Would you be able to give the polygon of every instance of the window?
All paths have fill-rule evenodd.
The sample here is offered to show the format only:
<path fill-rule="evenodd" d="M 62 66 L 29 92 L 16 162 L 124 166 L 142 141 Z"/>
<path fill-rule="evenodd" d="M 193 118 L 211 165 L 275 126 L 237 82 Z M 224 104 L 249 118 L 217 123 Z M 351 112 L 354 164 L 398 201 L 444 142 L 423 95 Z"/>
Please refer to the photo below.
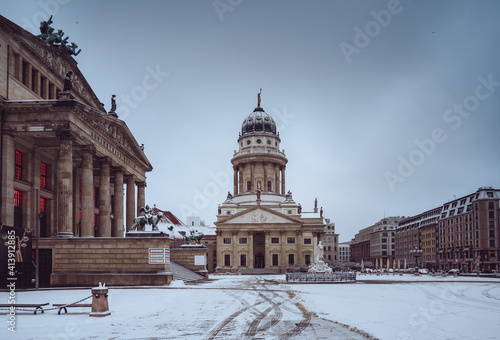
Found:
<path fill-rule="evenodd" d="M 22 80 L 21 78 L 22 83 L 26 86 L 29 86 L 29 63 L 23 60 L 22 65 Z"/>
<path fill-rule="evenodd" d="M 490 209 L 490 210 L 494 209 L 494 202 L 488 202 L 488 209 Z"/>
<path fill-rule="evenodd" d="M 22 204 L 23 194 L 22 192 L 18 190 L 14 190 L 14 227 L 22 227 L 23 223 L 22 214 Z"/>
<path fill-rule="evenodd" d="M 272 191 L 272 183 L 273 182 L 269 181 L 267 183 L 267 191 L 270 192 Z"/>
<path fill-rule="evenodd" d="M 291 237 L 287 238 L 287 243 L 291 244 L 289 243 L 295 243 L 295 237 Z"/>
<path fill-rule="evenodd" d="M 239 238 L 239 243 L 242 244 L 247 244 L 247 238 Z"/>
<path fill-rule="evenodd" d="M 43 99 L 47 99 L 48 98 L 47 93 L 47 78 L 46 78 L 43 76 L 41 76 L 40 79 L 40 95 Z"/>
<path fill-rule="evenodd" d="M 274 266 L 278 266 L 278 254 L 272 254 L 272 265 Z"/>
<path fill-rule="evenodd" d="M 495 247 L 495 240 L 490 240 L 489 243 L 490 248 L 491 247 Z"/>
<path fill-rule="evenodd" d="M 251 181 L 247 181 L 247 191 L 251 191 Z"/>
<path fill-rule="evenodd" d="M 22 162 L 23 154 L 20 152 L 16 150 L 15 153 L 15 179 L 22 180 L 22 174 L 23 166 Z"/>
<path fill-rule="evenodd" d="M 248 265 L 246 263 L 246 254 L 241 254 L 240 257 L 240 266 L 244 266 Z"/>
<path fill-rule="evenodd" d="M 489 230 L 489 237 L 494 238 L 495 236 L 495 230 Z"/>
<path fill-rule="evenodd" d="M 289 254 L 288 257 L 288 263 L 291 265 L 295 264 L 294 263 L 294 254 Z"/>
<path fill-rule="evenodd" d="M 277 244 L 278 242 L 279 244 L 279 238 L 277 237 L 272 237 L 271 239 L 271 243 Z"/>
<path fill-rule="evenodd" d="M 387 249 L 387 245 L 385 244 L 384 243 L 381 247 L 381 249 Z"/>
<path fill-rule="evenodd" d="M 381 242 L 383 243 L 387 243 L 387 239 L 386 238 L 382 238 Z"/>
<path fill-rule="evenodd" d="M 489 211 L 489 218 L 492 219 L 494 218 L 494 211 Z"/>
<path fill-rule="evenodd" d="M 41 188 L 47 188 L 47 164 L 43 162 L 41 162 L 40 177 L 40 184 Z"/>
<path fill-rule="evenodd" d="M 230 256 L 229 254 L 225 254 L 224 257 L 224 266 L 228 266 L 232 265 L 230 263 Z"/>
<path fill-rule="evenodd" d="M 18 190 L 14 190 L 14 207 L 21 207 L 22 205 L 22 192 Z"/>
<path fill-rule="evenodd" d="M 192 221 L 192 226 L 194 226 L 194 221 Z"/>
<path fill-rule="evenodd" d="M 495 227 L 495 221 L 489 221 L 489 228 L 492 229 Z"/>
<path fill-rule="evenodd" d="M 487 192 L 487 197 L 489 198 L 493 198 L 494 197 L 493 192 Z"/>
<path fill-rule="evenodd" d="M 310 256 L 311 255 L 307 254 L 305 256 L 305 264 L 308 265 L 310 264 Z"/>
<path fill-rule="evenodd" d="M 305 238 L 304 240 L 304 244 L 311 244 L 311 239 L 309 238 Z"/>
<path fill-rule="evenodd" d="M 223 238 L 223 243 L 226 244 L 231 244 L 231 238 Z"/>
<path fill-rule="evenodd" d="M 98 192 L 99 192 L 97 187 L 94 187 L 94 207 L 98 207 Z"/>
<path fill-rule="evenodd" d="M 32 76 L 31 89 L 33 92 L 38 93 L 38 74 L 39 74 L 37 70 L 33 68 L 32 69 Z"/>
<path fill-rule="evenodd" d="M 328 246 L 328 250 L 326 251 L 331 251 L 331 246 Z"/>

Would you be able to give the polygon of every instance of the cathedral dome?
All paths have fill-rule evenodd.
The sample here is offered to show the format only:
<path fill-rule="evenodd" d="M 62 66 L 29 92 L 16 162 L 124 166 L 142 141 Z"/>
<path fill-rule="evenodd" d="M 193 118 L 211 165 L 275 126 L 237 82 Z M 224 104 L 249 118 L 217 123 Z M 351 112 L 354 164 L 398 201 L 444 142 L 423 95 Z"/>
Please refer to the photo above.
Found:
<path fill-rule="evenodd" d="M 254 110 L 248 117 L 243 120 L 241 134 L 243 135 L 255 132 L 267 132 L 272 133 L 276 135 L 277 133 L 276 128 L 276 124 L 272 117 L 265 112 L 259 105 Z"/>

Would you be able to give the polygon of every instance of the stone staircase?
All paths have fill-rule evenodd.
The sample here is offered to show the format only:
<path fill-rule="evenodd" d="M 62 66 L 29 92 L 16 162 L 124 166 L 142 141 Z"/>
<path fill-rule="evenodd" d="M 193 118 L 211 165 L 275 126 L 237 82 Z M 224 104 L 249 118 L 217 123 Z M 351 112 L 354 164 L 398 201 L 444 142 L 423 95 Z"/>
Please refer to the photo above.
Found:
<path fill-rule="evenodd" d="M 205 277 L 194 272 L 185 267 L 174 262 L 170 262 L 170 272 L 171 272 L 173 276 L 173 280 L 181 280 L 185 282 L 189 282 L 203 280 L 207 279 Z"/>

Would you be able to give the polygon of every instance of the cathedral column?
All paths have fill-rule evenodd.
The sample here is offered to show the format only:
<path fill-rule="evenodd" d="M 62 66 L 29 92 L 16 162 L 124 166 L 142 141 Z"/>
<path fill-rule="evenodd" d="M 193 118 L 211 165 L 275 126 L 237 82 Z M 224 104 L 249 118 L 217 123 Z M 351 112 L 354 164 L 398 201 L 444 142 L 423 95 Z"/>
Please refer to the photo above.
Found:
<path fill-rule="evenodd" d="M 80 233 L 81 237 L 94 237 L 94 232 L 93 228 L 94 220 L 94 201 L 93 192 L 94 188 L 93 171 L 93 155 L 90 150 L 84 150 L 82 159 L 81 184 L 81 229 Z"/>
<path fill-rule="evenodd" d="M 265 257 L 264 261 L 265 265 L 265 268 L 267 268 L 271 267 L 272 264 L 270 250 L 270 232 L 271 231 L 267 230 L 265 232 Z"/>
<path fill-rule="evenodd" d="M 281 194 L 284 195 L 286 194 L 285 183 L 285 171 L 286 167 L 284 164 L 282 167 L 281 173 L 281 177 L 282 181 L 281 186 L 282 187 Z"/>
<path fill-rule="evenodd" d="M 223 259 L 223 252 L 221 251 L 217 251 L 216 256 L 217 254 L 217 261 L 216 259 L 217 265 L 217 267 L 222 267 L 224 266 Z M 217 245 L 222 245 L 223 243 L 222 232 L 220 231 L 216 231 L 216 239 Z"/>
<path fill-rule="evenodd" d="M 57 209 L 58 213 L 57 228 L 57 236 L 62 237 L 73 237 L 72 226 L 73 220 L 72 216 L 73 210 L 73 194 L 72 177 L 73 173 L 72 168 L 73 152 L 71 136 L 65 134 L 64 136 L 60 136 L 60 140 L 59 155 L 57 161 Z"/>
<path fill-rule="evenodd" d="M 239 183 L 239 191 L 240 193 L 244 193 L 245 191 L 243 186 L 243 182 L 244 174 L 243 167 L 241 164 L 239 167 L 238 165 L 239 179 L 238 177 Z"/>
<path fill-rule="evenodd" d="M 280 170 L 278 165 L 275 165 L 275 188 L 274 192 L 277 194 L 281 193 L 280 192 Z"/>
<path fill-rule="evenodd" d="M 110 193 L 110 162 L 108 158 L 103 158 L 100 163 L 101 163 L 100 175 L 99 192 L 99 224 L 98 237 L 111 237 L 111 223 L 110 214 L 111 210 Z"/>
<path fill-rule="evenodd" d="M 298 259 L 294 260 L 299 263 L 305 264 L 303 252 L 303 235 L 301 230 L 297 230 L 296 232 L 297 236 L 298 248 Z"/>
<path fill-rule="evenodd" d="M 11 226 L 14 226 L 14 191 L 13 180 L 15 176 L 15 149 L 14 140 L 12 136 L 4 132 L 3 137 L 3 148 L 2 153 L 3 157 L 2 162 L 2 189 L 1 196 L 2 194 L 1 217 L 1 223 Z"/>
<path fill-rule="evenodd" d="M 238 167 L 234 166 L 236 167 L 233 167 L 234 173 L 234 185 L 233 194 L 234 196 L 238 195 Z"/>
<path fill-rule="evenodd" d="M 313 259 L 310 261 L 314 262 L 318 254 L 317 253 L 318 237 L 318 233 L 313 233 Z"/>
<path fill-rule="evenodd" d="M 125 177 L 127 186 L 126 193 L 126 231 L 131 231 L 133 226 L 136 215 L 135 206 L 135 183 L 134 176 L 130 175 Z"/>
<path fill-rule="evenodd" d="M 123 172 L 122 168 L 115 169 L 114 178 L 114 219 L 112 231 L 112 237 L 124 237 L 123 216 L 124 212 L 123 207 Z"/>
<path fill-rule="evenodd" d="M 254 259 L 253 240 L 253 236 L 254 232 L 252 231 L 248 231 L 248 240 L 249 258 L 248 265 L 250 269 L 253 269 L 254 263 Z"/>
<path fill-rule="evenodd" d="M 146 182 L 138 182 L 137 185 L 137 215 L 144 215 L 144 213 L 139 213 L 140 208 L 146 206 L 145 199 L 145 192 Z"/>
<path fill-rule="evenodd" d="M 287 265 L 286 246 L 286 230 L 280 230 L 281 238 L 280 242 L 281 250 L 280 256 L 281 258 L 281 267 L 286 267 Z"/>
<path fill-rule="evenodd" d="M 237 231 L 233 231 L 232 234 L 232 253 L 231 257 L 233 258 L 231 262 L 232 262 L 232 267 L 238 267 L 238 262 L 239 264 L 237 253 L 237 237 L 238 233 Z"/>
<path fill-rule="evenodd" d="M 253 162 L 251 165 L 251 184 L 250 191 L 253 192 L 256 190 L 255 175 L 255 165 Z"/>
<path fill-rule="evenodd" d="M 263 188 L 260 189 L 264 192 L 268 192 L 268 184 L 267 186 L 268 179 L 267 175 L 266 162 L 263 162 L 263 169 L 264 179 Z"/>

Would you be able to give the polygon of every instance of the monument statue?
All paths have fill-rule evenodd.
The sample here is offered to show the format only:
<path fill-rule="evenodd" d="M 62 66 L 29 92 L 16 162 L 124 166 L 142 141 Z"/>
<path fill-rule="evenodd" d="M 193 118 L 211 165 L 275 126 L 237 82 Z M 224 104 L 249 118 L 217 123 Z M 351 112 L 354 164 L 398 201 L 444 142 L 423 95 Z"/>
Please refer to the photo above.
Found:
<path fill-rule="evenodd" d="M 67 72 L 64 79 L 64 83 L 63 92 L 71 92 L 73 86 L 72 85 L 72 81 L 71 77 L 73 73 L 71 70 Z"/>
<path fill-rule="evenodd" d="M 68 42 L 69 37 L 63 38 L 64 34 L 63 30 L 57 30 L 57 33 L 51 25 L 53 23 L 52 18 L 52 14 L 49 19 L 40 23 L 40 32 L 41 34 L 37 36 L 46 43 L 52 45 L 62 46 L 66 52 L 74 56 L 78 55 L 81 51 L 81 49 L 77 51 L 78 46 L 73 42 L 69 45 Z"/>
<path fill-rule="evenodd" d="M 155 216 L 153 211 L 156 209 L 156 205 L 152 208 L 148 205 L 139 209 L 139 213 L 144 212 L 144 216 L 140 216 L 134 219 L 134 223 L 131 230 L 145 231 L 145 225 L 151 225 L 152 231 L 158 231 L 157 225 L 163 217 L 163 212 L 159 211 Z"/>
<path fill-rule="evenodd" d="M 190 235 L 188 235 L 184 234 L 184 243 L 187 244 L 191 244 L 191 241 L 194 241 L 196 245 L 197 244 L 201 244 L 201 240 L 204 236 L 205 235 L 201 232 L 198 232 L 198 230 L 190 230 Z"/>
<path fill-rule="evenodd" d="M 324 247 L 321 240 L 318 244 L 317 247 L 317 254 L 316 261 L 322 261 L 324 256 Z"/>
<path fill-rule="evenodd" d="M 116 111 L 116 102 L 115 97 L 117 96 L 113 94 L 111 98 L 111 111 L 110 109 L 109 113 L 115 113 Z"/>
<path fill-rule="evenodd" d="M 260 89 L 260 92 L 258 94 L 258 107 L 260 107 L 261 101 L 261 95 L 262 89 Z"/>
<path fill-rule="evenodd" d="M 260 202 L 261 198 L 261 192 L 260 188 L 257 188 L 256 193 L 257 197 L 257 201 L 258 199 Z"/>

